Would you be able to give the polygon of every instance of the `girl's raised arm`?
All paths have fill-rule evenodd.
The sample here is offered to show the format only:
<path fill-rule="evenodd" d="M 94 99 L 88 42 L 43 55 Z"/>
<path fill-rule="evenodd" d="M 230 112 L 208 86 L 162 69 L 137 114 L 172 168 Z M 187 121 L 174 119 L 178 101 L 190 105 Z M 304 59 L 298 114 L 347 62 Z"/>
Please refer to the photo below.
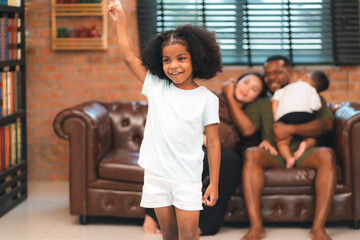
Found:
<path fill-rule="evenodd" d="M 117 23 L 117 33 L 121 56 L 123 60 L 129 68 L 139 81 L 144 82 L 147 73 L 147 69 L 142 63 L 139 57 L 136 56 L 134 51 L 133 44 L 131 40 L 129 35 L 127 21 L 125 13 L 121 4 L 119 0 L 115 0 L 114 2 L 110 2 L 108 6 L 108 11 L 113 20 Z"/>

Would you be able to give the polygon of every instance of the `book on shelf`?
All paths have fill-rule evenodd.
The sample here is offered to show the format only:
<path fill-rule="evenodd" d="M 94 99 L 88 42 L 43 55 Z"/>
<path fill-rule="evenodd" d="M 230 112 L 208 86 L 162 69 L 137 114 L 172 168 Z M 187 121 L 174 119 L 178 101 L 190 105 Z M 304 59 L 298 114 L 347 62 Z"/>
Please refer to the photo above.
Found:
<path fill-rule="evenodd" d="M 7 31 L 9 35 L 9 42 L 7 46 L 9 53 L 9 59 L 11 60 L 15 60 L 19 59 L 17 55 L 18 51 L 18 35 L 19 25 L 18 27 L 19 14 L 17 13 L 15 13 L 13 17 L 8 19 L 9 21 L 9 25 Z"/>
<path fill-rule="evenodd" d="M 17 7 L 21 7 L 21 0 L 0 0 L 0 5 L 3 5 Z"/>
<path fill-rule="evenodd" d="M 17 136 L 16 140 L 17 148 L 17 162 L 20 163 L 22 158 L 22 154 L 21 156 L 22 151 L 23 151 L 21 147 L 22 146 L 21 135 L 22 137 L 21 131 L 22 133 L 22 124 L 20 118 L 18 118 L 16 122 L 16 128 Z"/>
<path fill-rule="evenodd" d="M 0 116 L 4 116 L 8 115 L 7 112 L 8 112 L 7 107 L 7 81 L 6 72 L 2 72 L 1 74 L 2 82 L 2 103 L 3 101 L 2 108 L 2 115 Z"/>
<path fill-rule="evenodd" d="M 10 150 L 9 139 L 10 135 L 9 134 L 9 126 L 7 125 L 3 127 L 4 129 L 4 145 L 2 146 L 0 146 L 4 148 L 4 163 L 5 169 L 8 169 L 10 167 L 10 163 L 9 150 Z"/>
<path fill-rule="evenodd" d="M 4 60 L 4 36 L 5 32 L 4 23 L 4 19 L 2 16 L 0 19 L 0 60 Z"/>
<path fill-rule="evenodd" d="M 8 114 L 12 114 L 13 112 L 13 84 L 12 73 L 8 72 L 7 73 L 7 102 Z"/>
<path fill-rule="evenodd" d="M 13 72 L 13 112 L 18 112 L 20 110 L 18 104 L 19 103 L 18 100 L 19 97 L 18 92 L 18 88 L 19 82 L 18 75 L 17 77 L 18 72 Z"/>
<path fill-rule="evenodd" d="M 4 159 L 4 155 L 3 157 L 4 151 L 3 153 L 4 148 L 1 147 L 0 150 L 0 171 L 3 171 L 5 168 Z M 4 142 L 3 141 L 4 137 L 3 139 L 3 128 L 0 128 L 0 146 L 3 146 Z"/>
<path fill-rule="evenodd" d="M 0 127 L 0 172 L 7 169 L 20 163 L 22 158 L 22 143 L 21 138 L 23 129 L 21 121 L 19 117 L 16 121 Z"/>
<path fill-rule="evenodd" d="M 19 71 L 15 71 L 11 72 L 0 72 L 0 83 L 1 81 L 0 87 L 1 91 L 0 98 L 1 107 L 0 116 L 6 116 L 17 112 L 21 110 L 21 75 Z"/>
<path fill-rule="evenodd" d="M 10 149 L 11 155 L 10 153 L 11 159 L 10 157 L 11 166 L 15 166 L 17 163 L 17 145 L 16 140 L 17 135 L 16 130 L 17 130 L 16 125 L 16 123 L 11 123 L 10 126 L 10 134 L 11 132 L 10 141 Z"/>
<path fill-rule="evenodd" d="M 1 49 L 0 54 L 0 60 L 21 60 L 21 30 L 20 32 L 21 26 L 21 19 L 18 13 L 14 13 L 14 16 L 10 18 L 7 14 L 3 15 L 0 19 L 0 45 Z"/>
<path fill-rule="evenodd" d="M 0 56 L 1 57 L 0 60 L 4 60 L 5 58 L 5 46 L 4 44 L 5 40 L 4 42 L 5 36 L 5 27 L 4 25 L 5 21 L 5 17 L 1 17 L 3 18 L 0 18 L 0 36 L 1 34 L 0 43 L 1 43 Z"/>
<path fill-rule="evenodd" d="M 3 47 L 3 60 L 9 60 L 9 52 L 8 48 L 9 40 L 9 32 L 7 31 L 8 29 L 9 23 L 9 19 L 7 17 L 3 17 L 5 18 L 2 18 L 4 22 L 4 39 L 2 49 Z"/>
<path fill-rule="evenodd" d="M 3 112 L 3 81 L 2 74 L 0 71 L 0 116 L 4 115 L 2 114 Z"/>
<path fill-rule="evenodd" d="M 19 14 L 15 15 L 16 16 L 17 16 L 16 24 L 17 26 L 17 46 L 16 50 L 17 52 L 16 54 L 17 60 L 21 60 L 21 46 L 20 48 L 21 44 L 21 18 L 17 15 Z"/>
<path fill-rule="evenodd" d="M 16 51 L 17 45 L 17 20 L 16 13 L 14 17 L 15 18 L 8 18 L 8 26 L 6 30 L 6 31 L 8 34 L 9 41 L 7 45 L 8 54 L 9 60 L 13 60 L 17 59 L 16 55 L 17 49 Z"/>

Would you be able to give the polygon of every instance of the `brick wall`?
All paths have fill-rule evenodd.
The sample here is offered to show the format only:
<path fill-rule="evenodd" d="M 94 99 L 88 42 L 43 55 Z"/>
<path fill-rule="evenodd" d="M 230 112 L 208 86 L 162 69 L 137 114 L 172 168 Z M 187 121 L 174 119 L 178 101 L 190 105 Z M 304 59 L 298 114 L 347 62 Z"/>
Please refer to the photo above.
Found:
<path fill-rule="evenodd" d="M 32 40 L 27 52 L 27 86 L 28 152 L 29 180 L 68 180 L 68 143 L 56 137 L 52 128 L 52 122 L 56 114 L 62 109 L 88 100 L 95 99 L 103 101 L 124 100 L 146 100 L 140 93 L 141 86 L 127 69 L 118 56 L 118 51 L 115 25 L 109 17 L 109 48 L 104 51 L 52 51 L 51 46 L 51 6 L 50 1 L 36 0 L 31 0 L 31 5 L 28 13 L 27 28 L 31 33 Z M 296 71 L 300 74 L 316 69 L 320 69 L 326 72 L 331 80 L 330 89 L 323 94 L 329 102 L 354 101 L 360 102 L 360 66 L 346 67 L 320 66 L 312 66 L 310 67 L 296 67 Z M 203 84 L 209 88 L 220 89 L 223 82 L 232 77 L 235 78 L 244 72 L 251 71 L 262 71 L 261 67 L 252 68 L 233 66 L 227 66 L 216 78 Z M 138 38 L 136 15 L 136 0 L 121 0 L 128 15 L 129 29 L 138 52 Z"/>

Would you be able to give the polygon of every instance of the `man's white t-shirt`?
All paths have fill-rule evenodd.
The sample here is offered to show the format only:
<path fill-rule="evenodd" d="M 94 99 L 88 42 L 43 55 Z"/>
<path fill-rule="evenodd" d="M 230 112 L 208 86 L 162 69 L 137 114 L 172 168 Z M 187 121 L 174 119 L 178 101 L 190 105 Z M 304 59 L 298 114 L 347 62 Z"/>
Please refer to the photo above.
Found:
<path fill-rule="evenodd" d="M 309 84 L 300 80 L 293 83 L 289 84 L 275 92 L 271 100 L 278 100 L 279 102 L 278 109 L 275 116 L 275 121 L 277 121 L 283 116 L 289 113 L 294 112 L 304 112 L 313 113 L 314 111 L 318 111 L 321 107 L 321 102 L 320 97 L 315 88 Z"/>
<path fill-rule="evenodd" d="M 148 112 L 144 135 L 140 150 L 139 165 L 145 169 L 165 178 L 183 182 L 194 182 L 201 181 L 201 176 L 203 168 L 203 160 L 204 154 L 202 149 L 203 139 L 203 132 L 206 125 L 219 123 L 219 102 L 217 96 L 203 86 L 190 90 L 183 90 L 166 80 L 157 77 L 148 72 L 144 82 L 142 92 L 148 98 Z"/>

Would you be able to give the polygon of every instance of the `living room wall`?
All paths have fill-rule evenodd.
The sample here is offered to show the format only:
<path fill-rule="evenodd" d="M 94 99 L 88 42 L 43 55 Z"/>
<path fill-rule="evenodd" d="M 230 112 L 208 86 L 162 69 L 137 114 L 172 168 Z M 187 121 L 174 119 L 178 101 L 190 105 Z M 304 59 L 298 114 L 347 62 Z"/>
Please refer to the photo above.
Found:
<path fill-rule="evenodd" d="M 29 180 L 67 180 L 69 176 L 68 171 L 68 148 L 67 141 L 61 140 L 53 133 L 52 122 L 55 116 L 60 110 L 86 101 L 95 99 L 106 102 L 120 100 L 124 101 L 141 100 L 147 100 L 140 93 L 141 85 L 132 75 L 121 61 L 117 45 L 116 26 L 109 17 L 108 41 L 110 46 L 105 51 L 52 51 L 51 46 L 51 6 L 50 1 L 36 0 L 31 0 L 31 4 L 28 12 L 27 27 L 31 34 L 31 42 L 26 52 L 27 74 L 27 131 Z M 360 102 L 360 65 L 343 67 L 331 66 L 299 66 L 294 69 L 301 74 L 317 69 L 325 72 L 331 80 L 330 88 L 323 95 L 330 102 L 339 103 L 343 101 L 351 101 Z M 222 73 L 213 79 L 206 82 L 198 82 L 212 89 L 220 90 L 223 82 L 231 78 L 235 78 L 244 72 L 255 71 L 262 71 L 261 66 L 252 67 L 236 66 L 225 66 Z M 121 0 L 128 16 L 129 29 L 137 52 L 139 52 L 136 10 L 136 0 Z"/>

